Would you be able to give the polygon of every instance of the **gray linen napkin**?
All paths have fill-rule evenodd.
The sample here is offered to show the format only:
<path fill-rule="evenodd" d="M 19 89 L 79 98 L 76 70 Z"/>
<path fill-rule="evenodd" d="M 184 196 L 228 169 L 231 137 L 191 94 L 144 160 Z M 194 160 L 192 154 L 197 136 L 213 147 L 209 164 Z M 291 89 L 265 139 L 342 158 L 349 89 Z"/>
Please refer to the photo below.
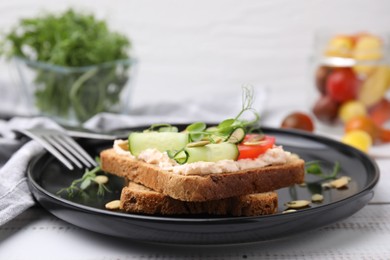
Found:
<path fill-rule="evenodd" d="M 16 138 L 16 134 L 11 129 L 16 129 L 38 127 L 60 128 L 59 126 L 50 120 L 45 118 L 34 118 L 30 119 L 26 118 L 15 118 L 8 121 L 0 121 L 0 225 L 4 224 L 28 208 L 35 204 L 28 187 L 25 173 L 29 162 L 33 156 L 42 151 L 43 148 L 35 141 L 31 141 L 24 143 Z"/>

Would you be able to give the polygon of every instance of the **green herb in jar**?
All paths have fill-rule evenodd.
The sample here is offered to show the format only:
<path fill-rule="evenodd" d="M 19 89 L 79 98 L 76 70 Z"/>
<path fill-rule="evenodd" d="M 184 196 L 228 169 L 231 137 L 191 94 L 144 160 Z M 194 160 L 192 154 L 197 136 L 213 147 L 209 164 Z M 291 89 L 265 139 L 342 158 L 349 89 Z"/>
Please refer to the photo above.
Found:
<path fill-rule="evenodd" d="M 18 58 L 25 62 L 27 66 L 35 72 L 35 104 L 41 112 L 54 116 L 67 117 L 73 113 L 78 121 L 83 121 L 100 112 L 108 111 L 119 102 L 119 96 L 129 77 L 128 73 L 131 63 L 126 62 L 130 58 L 128 53 L 131 47 L 131 41 L 123 35 L 109 30 L 105 21 L 97 20 L 93 15 L 80 13 L 70 9 L 57 15 L 53 14 L 47 14 L 34 18 L 23 19 L 3 37 L 0 47 L 0 54 L 13 58 Z"/>

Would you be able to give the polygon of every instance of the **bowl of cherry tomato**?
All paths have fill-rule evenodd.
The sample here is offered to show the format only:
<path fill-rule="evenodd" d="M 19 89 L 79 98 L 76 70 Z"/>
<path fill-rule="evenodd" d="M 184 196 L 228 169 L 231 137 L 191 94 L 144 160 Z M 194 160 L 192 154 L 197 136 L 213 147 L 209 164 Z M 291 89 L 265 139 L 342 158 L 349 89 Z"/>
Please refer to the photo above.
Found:
<path fill-rule="evenodd" d="M 389 38 L 384 34 L 360 33 L 353 34 L 344 34 L 324 36 L 320 39 L 322 42 L 316 51 L 317 52 L 315 66 L 315 78 L 314 82 L 316 95 L 315 101 L 312 107 L 312 112 L 317 120 L 328 125 L 336 125 L 342 123 L 346 123 L 353 118 L 359 116 L 366 116 L 372 119 L 376 124 L 382 125 L 390 121 L 390 83 Z"/>

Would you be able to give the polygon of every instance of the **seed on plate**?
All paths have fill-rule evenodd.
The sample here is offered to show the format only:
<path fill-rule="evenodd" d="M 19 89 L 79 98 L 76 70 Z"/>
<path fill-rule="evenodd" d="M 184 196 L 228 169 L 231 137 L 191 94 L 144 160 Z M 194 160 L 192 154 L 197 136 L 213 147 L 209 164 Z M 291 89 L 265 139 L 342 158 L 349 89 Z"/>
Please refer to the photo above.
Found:
<path fill-rule="evenodd" d="M 111 201 L 105 204 L 105 208 L 111 210 L 116 210 L 120 208 L 120 200 L 113 200 L 115 201 Z"/>
<path fill-rule="evenodd" d="M 289 209 L 285 210 L 281 213 L 284 213 L 282 214 L 295 212 L 298 210 L 294 209 Z"/>
<path fill-rule="evenodd" d="M 341 177 L 335 180 L 330 182 L 330 184 L 332 188 L 337 188 L 335 189 L 341 188 L 347 186 L 347 185 L 350 180 L 350 178 L 345 176 Z"/>
<path fill-rule="evenodd" d="M 211 141 L 205 140 L 201 141 L 193 142 L 187 144 L 187 147 L 191 148 L 192 147 L 199 147 L 204 146 L 211 143 L 209 142 Z"/>
<path fill-rule="evenodd" d="M 304 182 L 297 185 L 301 186 L 299 187 L 306 187 L 308 185 Z"/>
<path fill-rule="evenodd" d="M 285 203 L 285 207 L 286 206 L 290 209 L 296 209 L 303 208 L 309 206 L 311 202 L 306 200 L 294 200 L 296 201 L 292 201 Z"/>
<path fill-rule="evenodd" d="M 321 187 L 325 189 L 329 189 L 332 188 L 332 187 L 330 183 L 331 182 L 324 182 L 326 183 L 322 183 L 321 186 Z"/>
<path fill-rule="evenodd" d="M 106 184 L 108 181 L 109 180 L 107 176 L 103 175 L 99 175 L 95 177 L 94 180 L 96 182 L 99 184 Z"/>
<path fill-rule="evenodd" d="M 313 194 L 311 198 L 312 202 L 318 202 L 316 203 L 321 202 L 322 202 L 324 198 L 322 194 Z"/>

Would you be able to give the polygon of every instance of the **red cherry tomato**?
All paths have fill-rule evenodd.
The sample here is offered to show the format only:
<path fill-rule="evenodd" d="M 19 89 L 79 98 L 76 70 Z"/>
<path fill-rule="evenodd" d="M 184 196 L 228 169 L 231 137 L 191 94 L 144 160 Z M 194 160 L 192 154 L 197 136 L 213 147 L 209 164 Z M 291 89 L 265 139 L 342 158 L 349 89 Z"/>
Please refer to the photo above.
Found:
<path fill-rule="evenodd" d="M 372 107 L 370 108 L 369 113 L 370 116 L 374 122 L 380 126 L 381 126 L 389 120 L 390 120 L 390 101 L 386 99 L 382 99 L 382 100 Z"/>
<path fill-rule="evenodd" d="M 313 113 L 319 121 L 329 124 L 332 124 L 337 120 L 338 112 L 340 104 L 329 96 L 321 96 L 317 101 L 312 109 Z"/>
<path fill-rule="evenodd" d="M 354 99 L 356 98 L 358 91 L 358 87 L 359 81 L 355 74 L 351 68 L 338 68 L 331 72 L 326 82 L 327 92 L 330 97 L 334 100 L 339 102 L 343 102 Z"/>
<path fill-rule="evenodd" d="M 314 130 L 314 124 L 310 116 L 304 113 L 300 112 L 295 112 L 286 116 L 283 120 L 281 124 L 282 129 L 283 128 L 289 128 L 298 129 L 306 131 L 313 132 Z"/>
<path fill-rule="evenodd" d="M 238 145 L 239 155 L 238 160 L 243 159 L 254 159 L 258 157 L 260 155 L 266 152 L 268 149 L 273 147 L 275 143 L 275 137 L 268 136 L 264 136 L 259 142 L 259 144 L 254 145 L 255 141 L 253 141 L 251 145 L 247 144 L 252 142 L 250 140 L 256 139 L 255 138 L 261 135 L 257 134 L 249 134 L 244 138 L 243 142 Z"/>

